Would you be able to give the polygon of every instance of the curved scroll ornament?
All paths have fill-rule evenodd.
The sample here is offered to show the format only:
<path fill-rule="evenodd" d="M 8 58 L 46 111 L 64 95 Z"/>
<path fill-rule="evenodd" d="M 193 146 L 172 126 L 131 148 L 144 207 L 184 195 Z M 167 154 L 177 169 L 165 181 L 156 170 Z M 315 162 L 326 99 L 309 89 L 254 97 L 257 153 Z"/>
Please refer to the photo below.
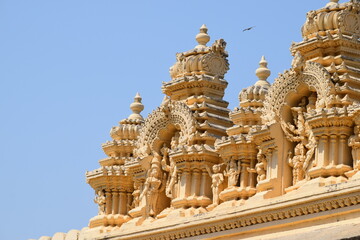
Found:
<path fill-rule="evenodd" d="M 223 77 L 224 77 L 225 73 L 229 70 L 229 64 L 227 58 L 226 60 L 227 54 L 225 50 L 226 44 L 226 42 L 222 39 L 218 40 L 216 40 L 214 44 L 211 46 L 211 50 L 210 53 L 205 55 L 201 60 L 199 65 L 203 70 L 204 71 L 213 75 L 217 75 Z"/>
<path fill-rule="evenodd" d="M 338 19 L 339 30 L 344 33 L 353 34 L 360 34 L 360 28 L 359 24 L 360 20 L 359 12 L 360 8 L 360 4 L 358 3 L 353 3 L 350 5 L 348 5 L 346 9 L 339 14 Z"/>
<path fill-rule="evenodd" d="M 152 112 L 145 121 L 143 126 L 140 132 L 137 143 L 137 148 L 134 152 L 137 157 L 144 157 L 149 155 L 153 149 L 155 142 L 159 140 L 159 135 L 162 130 L 166 129 L 167 126 L 171 124 L 176 126 L 181 129 L 181 138 L 179 144 L 187 145 L 190 137 L 196 130 L 197 121 L 194 117 L 192 112 L 189 107 L 185 104 L 181 102 L 176 101 L 172 101 L 169 99 L 165 99 L 161 106 Z"/>
<path fill-rule="evenodd" d="M 331 98 L 335 91 L 334 85 L 331 79 L 330 73 L 321 65 L 317 63 L 309 61 L 305 63 L 304 70 L 298 74 L 294 69 L 292 69 L 281 74 L 276 78 L 274 83 L 269 90 L 265 100 L 264 105 L 262 117 L 265 123 L 270 123 L 276 120 L 276 117 L 280 118 L 282 109 L 282 107 L 286 105 L 286 98 L 288 94 L 297 92 L 297 88 L 302 84 L 306 84 L 310 89 L 316 91 L 317 97 L 316 108 L 322 108 L 326 107 L 329 101 L 327 100 Z"/>

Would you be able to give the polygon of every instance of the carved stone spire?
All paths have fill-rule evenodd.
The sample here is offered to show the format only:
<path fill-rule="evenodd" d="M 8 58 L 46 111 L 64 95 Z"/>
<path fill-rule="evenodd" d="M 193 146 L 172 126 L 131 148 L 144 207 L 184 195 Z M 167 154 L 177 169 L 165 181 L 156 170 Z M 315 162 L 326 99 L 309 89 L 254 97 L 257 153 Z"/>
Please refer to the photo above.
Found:
<path fill-rule="evenodd" d="M 359 39 L 360 33 L 360 4 L 358 0 L 353 0 L 341 3 L 337 0 L 328 0 L 326 6 L 320 9 L 307 12 L 307 18 L 302 28 L 303 41 L 292 44 L 291 51 L 294 56 L 292 66 L 294 71 L 300 73 L 305 63 L 310 61 L 321 64 L 332 76 L 337 85 L 341 86 L 345 84 L 347 89 L 337 89 L 337 93 L 341 99 L 346 95 L 351 99 L 360 101 L 360 93 L 356 89 L 360 88 L 359 73 L 359 65 L 356 60 L 360 58 L 359 48 L 360 49 Z M 330 52 L 330 45 L 332 47 Z"/>
<path fill-rule="evenodd" d="M 265 85 L 269 86 L 270 85 L 268 81 L 267 80 L 268 77 L 270 76 L 271 72 L 267 67 L 268 62 L 266 60 L 264 56 L 263 55 L 259 63 L 259 68 L 255 71 L 256 75 L 259 79 L 255 84 L 255 86 L 261 86 Z"/>
<path fill-rule="evenodd" d="M 140 113 L 144 108 L 144 106 L 141 102 L 142 99 L 139 93 L 136 93 L 135 97 L 134 98 L 134 102 L 130 104 L 130 109 L 134 112 L 127 118 L 132 120 L 135 119 L 143 120 L 143 118 Z"/>
<path fill-rule="evenodd" d="M 211 37 L 207 34 L 208 29 L 205 25 L 201 25 L 200 32 L 195 36 L 198 44 L 195 48 L 188 51 L 176 54 L 176 63 L 170 69 L 171 81 L 163 83 L 162 90 L 165 95 L 170 97 L 165 99 L 161 106 L 166 106 L 167 101 L 180 101 L 186 103 L 190 109 L 200 115 L 202 127 L 199 130 L 199 134 L 206 132 L 217 137 L 222 136 L 226 134 L 225 129 L 233 124 L 228 117 L 229 109 L 227 109 L 228 103 L 222 99 L 228 84 L 224 77 L 229 68 L 229 64 L 227 59 L 226 42 L 222 39 L 217 40 L 210 46 L 206 46 Z M 164 107 L 165 114 L 167 115 L 168 108 Z"/>
<path fill-rule="evenodd" d="M 137 93 L 134 98 L 134 102 L 129 105 L 133 113 L 127 118 L 120 121 L 119 125 L 111 128 L 110 133 L 112 140 L 102 144 L 103 150 L 107 157 L 99 161 L 101 167 L 92 171 L 86 173 L 87 181 L 97 194 L 95 201 L 99 206 L 99 215 L 92 218 L 89 224 L 90 228 L 94 228 L 100 226 L 115 226 L 119 227 L 125 222 L 130 220 L 128 214 L 129 208 L 133 203 L 130 197 L 134 190 L 134 183 L 131 177 L 125 173 L 125 165 L 134 161 L 133 152 L 135 145 L 141 126 L 144 121 L 140 113 L 144 109 L 144 105 L 141 103 L 142 97 Z"/>
<path fill-rule="evenodd" d="M 206 47 L 206 44 L 210 41 L 210 37 L 207 33 L 208 29 L 205 24 L 203 24 L 200 29 L 200 31 L 196 36 L 196 41 L 197 41 L 199 45 L 195 48 L 201 48 Z"/>

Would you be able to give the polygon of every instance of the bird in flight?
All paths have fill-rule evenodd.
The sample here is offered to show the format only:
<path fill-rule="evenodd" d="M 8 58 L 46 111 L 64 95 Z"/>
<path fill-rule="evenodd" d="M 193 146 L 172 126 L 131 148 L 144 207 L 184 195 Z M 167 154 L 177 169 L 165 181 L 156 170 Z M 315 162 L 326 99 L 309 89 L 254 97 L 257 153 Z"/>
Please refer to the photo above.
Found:
<path fill-rule="evenodd" d="M 243 32 L 248 31 L 254 28 L 256 26 L 254 26 L 244 29 L 243 28 Z"/>

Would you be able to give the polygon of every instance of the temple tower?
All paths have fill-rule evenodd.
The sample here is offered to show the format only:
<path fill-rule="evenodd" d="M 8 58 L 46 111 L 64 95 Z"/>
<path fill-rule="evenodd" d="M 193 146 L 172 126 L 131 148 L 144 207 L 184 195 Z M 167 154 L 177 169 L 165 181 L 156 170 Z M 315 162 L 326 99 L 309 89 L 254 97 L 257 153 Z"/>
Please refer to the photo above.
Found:
<path fill-rule="evenodd" d="M 109 230 L 115 227 L 119 227 L 125 222 L 131 219 L 128 215 L 129 210 L 138 204 L 139 191 L 137 182 L 134 184 L 132 177 L 128 174 L 124 166 L 128 162 L 134 161 L 133 151 L 139 131 L 144 120 L 140 114 L 144 107 L 141 101 L 141 96 L 137 93 L 130 107 L 133 113 L 127 118 L 120 121 L 118 126 L 111 128 L 110 135 L 113 141 L 108 141 L 102 145 L 103 150 L 108 157 L 99 161 L 101 168 L 86 173 L 87 182 L 95 191 L 96 195 L 94 202 L 98 204 L 99 210 L 98 215 L 94 217 L 90 220 L 89 227 L 92 228 L 100 227 L 102 232 Z M 101 227 L 106 227 L 109 229 L 102 229 Z"/>
<path fill-rule="evenodd" d="M 252 196 L 256 193 L 256 185 L 260 191 L 262 186 L 269 180 L 271 175 L 264 157 L 265 154 L 259 146 L 257 146 L 253 140 L 252 130 L 261 127 L 261 113 L 263 106 L 263 102 L 271 84 L 266 80 L 270 75 L 270 71 L 267 67 L 267 62 L 263 56 L 259 63 L 259 67 L 256 71 L 258 80 L 254 85 L 244 89 L 240 92 L 239 97 L 240 104 L 230 113 L 230 117 L 235 125 L 227 129 L 228 137 L 217 140 L 216 144 L 216 148 L 220 154 L 226 165 L 226 174 L 228 178 L 228 186 L 224 191 L 220 193 L 220 197 L 223 201 L 238 200 L 245 200 Z"/>
<path fill-rule="evenodd" d="M 223 78 L 228 69 L 227 53 L 225 49 L 226 44 L 223 39 L 218 40 L 210 47 L 206 46 L 210 39 L 207 28 L 204 24 L 196 36 L 198 44 L 195 48 L 189 51 L 176 54 L 176 62 L 170 69 L 171 81 L 163 83 L 162 89 L 166 96 L 160 106 L 147 117 L 138 137 L 137 148 L 134 152 L 137 161 L 127 165 L 129 173 L 133 175 L 135 180 L 141 184 L 140 189 L 144 193 L 141 197 L 140 205 L 129 212 L 133 218 L 148 217 L 164 218 L 171 212 L 176 215 L 193 215 L 197 213 L 206 212 L 206 208 L 214 202 L 209 173 L 213 173 L 211 169 L 218 169 L 222 171 L 222 161 L 215 149 L 214 144 L 216 140 L 226 135 L 226 129 L 232 125 L 229 116 L 228 102 L 223 100 L 224 92 L 228 82 Z M 151 186 L 156 186 L 156 200 L 145 197 L 151 193 Z M 152 207 L 148 210 L 149 202 Z M 215 206 L 219 203 L 216 199 Z"/>
<path fill-rule="evenodd" d="M 291 51 L 293 55 L 300 54 L 304 59 L 304 61 L 310 61 L 318 63 L 325 67 L 331 75 L 335 85 L 336 94 L 334 98 L 328 101 L 329 106 L 341 106 L 348 105 L 350 101 L 360 102 L 360 71 L 359 73 L 360 65 L 359 61 L 360 57 L 360 17 L 359 13 L 360 9 L 360 4 L 357 0 L 338 4 L 339 0 L 330 1 L 324 8 L 308 12 L 306 21 L 302 28 L 302 33 L 303 41 L 297 43 L 293 43 L 291 47 Z"/>

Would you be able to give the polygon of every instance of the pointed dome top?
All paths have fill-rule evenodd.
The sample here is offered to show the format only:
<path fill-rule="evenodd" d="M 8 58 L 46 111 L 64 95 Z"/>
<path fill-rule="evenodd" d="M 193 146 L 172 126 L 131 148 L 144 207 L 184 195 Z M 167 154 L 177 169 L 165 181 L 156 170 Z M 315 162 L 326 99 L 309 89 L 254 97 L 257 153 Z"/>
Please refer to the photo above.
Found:
<path fill-rule="evenodd" d="M 267 78 L 270 76 L 271 72 L 267 67 L 268 62 L 266 60 L 264 56 L 263 55 L 259 63 L 259 68 L 255 71 L 256 75 L 259 79 L 255 84 L 255 86 L 261 86 L 265 85 L 269 86 L 270 85 L 267 81 Z"/>
<path fill-rule="evenodd" d="M 205 24 L 203 24 L 200 29 L 200 31 L 196 36 L 196 40 L 198 43 L 199 44 L 196 48 L 202 47 L 206 47 L 206 44 L 210 41 L 210 37 L 207 33 L 208 29 Z"/>
<path fill-rule="evenodd" d="M 330 0 L 329 4 L 328 2 L 326 6 L 327 7 L 334 7 L 338 5 L 339 0 Z"/>
<path fill-rule="evenodd" d="M 134 102 L 130 104 L 130 109 L 134 112 L 127 118 L 132 120 L 136 119 L 143 120 L 143 118 L 140 114 L 140 112 L 144 109 L 144 105 L 141 102 L 142 99 L 139 93 L 136 93 L 135 97 L 134 98 Z"/>
<path fill-rule="evenodd" d="M 270 86 L 270 84 L 267 80 L 271 73 L 269 69 L 267 67 L 268 62 L 266 60 L 264 56 L 263 55 L 259 63 L 259 67 L 255 72 L 259 80 L 253 85 L 247 88 L 244 88 L 239 94 L 239 99 L 241 108 L 242 107 L 255 107 L 253 108 L 261 107 L 263 106 L 263 102 Z"/>
<path fill-rule="evenodd" d="M 136 139 L 139 133 L 142 124 L 144 120 L 140 113 L 144 108 L 144 106 L 141 102 L 142 99 L 138 92 L 134 98 L 134 102 L 130 104 L 130 108 L 133 112 L 128 118 L 124 119 L 119 122 L 119 126 L 112 127 L 110 131 L 110 136 L 115 140 L 132 140 Z M 106 148 L 106 144 L 102 146 L 104 147 L 105 146 Z M 111 142 L 110 145 L 112 144 Z"/>

